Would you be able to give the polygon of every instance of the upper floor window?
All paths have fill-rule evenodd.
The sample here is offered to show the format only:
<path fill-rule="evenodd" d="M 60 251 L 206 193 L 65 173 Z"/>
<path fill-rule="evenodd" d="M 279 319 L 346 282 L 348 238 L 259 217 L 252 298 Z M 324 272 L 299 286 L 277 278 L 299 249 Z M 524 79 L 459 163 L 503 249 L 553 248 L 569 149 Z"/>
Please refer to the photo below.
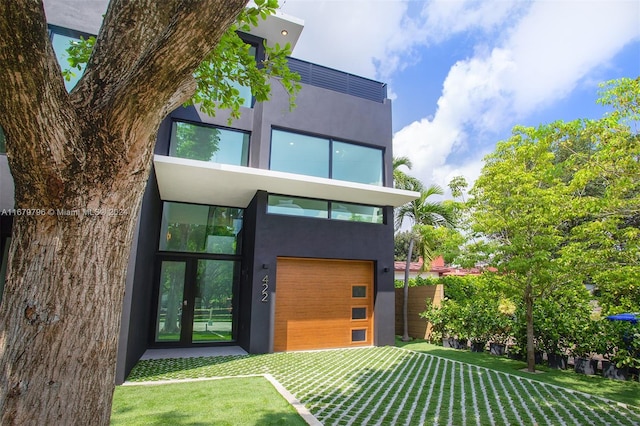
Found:
<path fill-rule="evenodd" d="M 174 121 L 172 127 L 169 156 L 219 163 L 246 166 L 248 163 L 249 133 L 183 122 Z"/>
<path fill-rule="evenodd" d="M 92 35 L 72 30 L 55 26 L 49 26 L 50 36 L 51 42 L 59 64 L 62 71 L 63 70 L 70 69 L 71 67 L 68 61 L 68 55 L 67 50 L 73 41 L 80 41 L 81 37 L 86 39 Z M 86 65 L 82 64 L 80 70 L 76 69 L 71 70 L 74 75 L 68 80 L 64 80 L 65 87 L 69 93 L 70 92 L 82 76 Z"/>
<path fill-rule="evenodd" d="M 383 150 L 325 138 L 310 136 L 278 130 L 272 130 L 270 169 L 280 171 L 305 175 L 343 180 L 353 182 L 383 186 Z"/>
<path fill-rule="evenodd" d="M 240 243 L 239 234 L 242 228 L 243 210 L 238 208 L 233 208 L 213 206 L 189 204 L 173 202 L 164 202 L 163 206 L 161 230 L 159 249 L 165 251 L 228 254 L 236 254 L 240 252 Z"/>

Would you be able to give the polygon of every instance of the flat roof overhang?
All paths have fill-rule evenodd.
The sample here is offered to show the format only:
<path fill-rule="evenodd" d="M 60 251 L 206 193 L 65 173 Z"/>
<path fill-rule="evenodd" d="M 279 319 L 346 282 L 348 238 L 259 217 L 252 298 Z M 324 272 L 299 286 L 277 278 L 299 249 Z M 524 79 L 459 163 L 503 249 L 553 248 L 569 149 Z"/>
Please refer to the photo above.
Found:
<path fill-rule="evenodd" d="M 154 155 L 154 166 L 161 199 L 171 201 L 243 208 L 247 207 L 257 191 L 262 190 L 270 193 L 378 206 L 387 206 L 398 207 L 418 198 L 419 193 L 391 188 L 275 171 L 255 168 L 207 162 L 159 155 Z"/>
<path fill-rule="evenodd" d="M 249 33 L 267 40 L 267 46 L 273 47 L 276 43 L 283 47 L 289 42 L 292 52 L 295 47 L 299 39 L 304 27 L 304 21 L 298 18 L 285 14 L 277 10 L 275 14 L 267 16 L 265 20 L 259 19 L 258 26 L 250 29 Z"/>

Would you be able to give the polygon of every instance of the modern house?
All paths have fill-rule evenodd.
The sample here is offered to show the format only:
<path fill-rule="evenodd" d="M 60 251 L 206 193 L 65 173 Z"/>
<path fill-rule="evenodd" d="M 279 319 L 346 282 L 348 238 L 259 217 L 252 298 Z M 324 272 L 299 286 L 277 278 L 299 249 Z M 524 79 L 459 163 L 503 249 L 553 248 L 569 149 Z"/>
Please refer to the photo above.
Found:
<path fill-rule="evenodd" d="M 145 192 L 129 262 L 118 354 L 117 379 L 120 383 L 148 348 L 235 345 L 253 353 L 394 344 L 393 208 L 414 199 L 418 194 L 392 188 L 392 141 L 391 108 L 385 84 L 290 57 L 288 66 L 301 75 L 302 88 L 296 99 L 296 108 L 290 112 L 287 93 L 274 80 L 271 101 L 256 104 L 247 88 L 239 88 L 247 94 L 241 117 L 229 124 L 225 110 L 210 118 L 195 107 L 180 108 L 166 117 L 158 132 L 153 168 Z M 69 38 L 97 33 L 107 2 L 87 2 L 87 9 L 80 13 L 66 0 L 45 1 L 53 44 L 60 57 Z M 304 26 L 298 19 L 275 14 L 249 34 L 240 34 L 253 47 L 258 61 L 263 53 L 263 41 L 295 44 Z M 4 155 L 0 154 L 0 209 L 13 208 L 13 181 Z M 1 216 L 0 223 L 3 279 L 12 218 Z"/>

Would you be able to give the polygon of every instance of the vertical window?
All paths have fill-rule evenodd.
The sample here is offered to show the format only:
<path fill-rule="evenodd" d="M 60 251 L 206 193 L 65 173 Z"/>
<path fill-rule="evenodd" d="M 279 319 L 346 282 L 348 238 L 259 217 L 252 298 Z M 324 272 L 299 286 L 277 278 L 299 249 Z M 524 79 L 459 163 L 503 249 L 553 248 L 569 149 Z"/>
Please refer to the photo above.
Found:
<path fill-rule="evenodd" d="M 247 166 L 248 162 L 249 134 L 242 132 L 198 125 L 182 122 L 173 122 L 169 156 L 227 164 Z"/>
<path fill-rule="evenodd" d="M 382 173 L 383 159 L 381 150 L 347 143 L 334 141 L 332 149 L 332 178 L 342 180 L 380 186 L 382 185 Z"/>
<path fill-rule="evenodd" d="M 4 242 L 2 252 L 0 252 L 0 302 L 2 301 L 4 288 L 6 279 L 6 272 L 8 265 L 8 258 L 9 248 L 11 241 L 11 237 L 7 237 Z"/>
<path fill-rule="evenodd" d="M 224 254 L 236 254 L 240 252 L 240 242 L 238 236 L 242 227 L 243 209 L 187 204 L 171 202 L 164 202 L 159 249 L 163 251 L 190 252 Z"/>
<path fill-rule="evenodd" d="M 244 86 L 237 82 L 234 81 L 229 84 L 239 92 L 239 96 L 243 99 L 242 107 L 251 108 L 253 104 L 253 98 L 250 86 Z M 249 49 L 249 53 L 255 58 L 256 54 L 256 46 L 250 45 Z"/>
<path fill-rule="evenodd" d="M 5 136 L 2 128 L 0 125 L 0 154 L 6 153 L 6 147 Z"/>
<path fill-rule="evenodd" d="M 318 177 L 329 178 L 329 140 L 321 138 L 280 131 L 274 129 L 272 132 L 270 169 L 273 170 Z"/>

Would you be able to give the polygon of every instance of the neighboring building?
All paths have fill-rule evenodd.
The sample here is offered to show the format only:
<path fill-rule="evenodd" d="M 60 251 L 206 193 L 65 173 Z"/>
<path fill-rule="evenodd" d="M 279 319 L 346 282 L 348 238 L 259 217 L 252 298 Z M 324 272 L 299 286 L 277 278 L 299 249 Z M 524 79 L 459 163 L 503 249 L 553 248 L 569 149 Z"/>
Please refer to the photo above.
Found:
<path fill-rule="evenodd" d="M 274 81 L 271 102 L 254 103 L 249 95 L 240 119 L 229 125 L 224 111 L 210 118 L 193 107 L 177 109 L 161 124 L 155 149 L 154 163 L 144 197 L 128 268 L 116 378 L 119 383 L 148 348 L 238 345 L 250 353 L 394 344 L 393 208 L 414 199 L 418 194 L 392 188 L 392 141 L 391 108 L 385 84 L 292 58 L 289 67 L 302 76 L 302 88 L 296 99 L 297 108 L 290 112 L 287 93 Z M 68 0 L 45 1 L 53 42 L 58 54 L 70 38 L 96 33 L 107 2 L 89 2 L 82 20 Z M 301 21 L 277 14 L 243 37 L 261 58 L 263 41 L 295 44 L 302 29 Z M 14 207 L 12 178 L 4 155 L 0 155 L 0 210 Z M 3 278 L 12 217 L 0 217 L 0 244 Z"/>
<path fill-rule="evenodd" d="M 419 258 L 418 262 L 410 262 L 409 274 L 409 278 L 414 278 L 418 277 L 427 278 L 435 278 L 447 276 L 456 276 L 479 275 L 486 271 L 495 272 L 498 270 L 492 267 L 484 268 L 475 267 L 469 268 L 447 267 L 442 256 L 438 256 L 432 261 L 429 269 L 423 268 L 423 264 L 424 262 L 422 257 Z M 406 267 L 406 261 L 394 261 L 394 280 L 404 280 L 404 278 Z"/>
<path fill-rule="evenodd" d="M 429 269 L 423 268 L 424 264 L 424 259 L 420 256 L 418 262 L 410 262 L 409 273 L 409 279 L 418 277 L 427 278 L 438 278 L 450 272 L 452 268 L 446 267 L 442 256 L 439 256 L 431 261 L 431 265 Z M 394 261 L 394 280 L 404 280 L 406 265 L 406 261 Z"/>

